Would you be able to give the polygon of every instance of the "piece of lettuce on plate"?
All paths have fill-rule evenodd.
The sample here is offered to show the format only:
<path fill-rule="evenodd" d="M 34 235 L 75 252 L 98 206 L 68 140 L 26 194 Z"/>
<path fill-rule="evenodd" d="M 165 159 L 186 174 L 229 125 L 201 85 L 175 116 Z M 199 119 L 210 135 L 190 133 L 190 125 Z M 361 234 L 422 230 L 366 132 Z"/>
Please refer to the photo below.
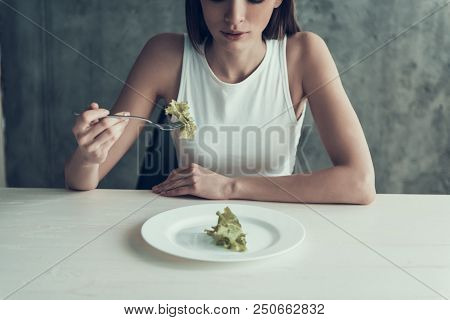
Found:
<path fill-rule="evenodd" d="M 216 214 L 218 215 L 218 224 L 212 227 L 212 230 L 204 230 L 207 234 L 214 238 L 216 244 L 224 247 L 233 251 L 241 252 L 247 250 L 246 244 L 246 240 L 245 235 L 243 232 L 242 227 L 238 219 L 232 212 L 229 207 L 225 207 L 223 214 L 219 210 Z"/>

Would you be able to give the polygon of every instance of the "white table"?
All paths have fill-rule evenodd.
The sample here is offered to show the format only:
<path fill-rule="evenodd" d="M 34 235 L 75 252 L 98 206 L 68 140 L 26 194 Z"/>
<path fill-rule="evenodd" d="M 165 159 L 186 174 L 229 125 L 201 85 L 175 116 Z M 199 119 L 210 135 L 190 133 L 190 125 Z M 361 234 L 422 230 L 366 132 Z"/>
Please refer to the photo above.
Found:
<path fill-rule="evenodd" d="M 212 202 L 194 198 L 164 198 L 147 191 L 123 190 L 95 190 L 87 192 L 75 192 L 59 189 L 6 189 L 0 189 L 0 297 L 11 299 L 442 299 L 450 296 L 450 196 L 402 195 L 379 195 L 371 206 L 327 205 L 308 205 L 266 202 L 234 201 L 230 202 L 263 206 L 284 212 L 298 220 L 306 227 L 306 238 L 299 247 L 283 255 L 260 261 L 237 263 L 211 263 L 186 260 L 165 254 L 147 245 L 140 235 L 140 228 L 147 219 L 160 212 L 177 207 Z"/>

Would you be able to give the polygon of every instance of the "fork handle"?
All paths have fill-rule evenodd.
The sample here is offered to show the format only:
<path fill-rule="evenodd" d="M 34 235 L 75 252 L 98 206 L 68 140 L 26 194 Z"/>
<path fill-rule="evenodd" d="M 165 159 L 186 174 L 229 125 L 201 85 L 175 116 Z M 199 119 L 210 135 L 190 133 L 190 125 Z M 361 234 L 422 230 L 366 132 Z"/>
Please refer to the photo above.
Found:
<path fill-rule="evenodd" d="M 149 123 L 156 124 L 151 121 L 145 118 L 140 117 L 136 116 L 134 116 L 128 115 L 130 116 L 124 115 L 108 115 L 104 117 L 101 119 L 109 117 L 110 118 L 128 118 L 141 120 L 145 121 Z M 76 113 L 78 112 L 73 112 L 73 115 L 75 116 L 79 116 L 82 114 Z"/>

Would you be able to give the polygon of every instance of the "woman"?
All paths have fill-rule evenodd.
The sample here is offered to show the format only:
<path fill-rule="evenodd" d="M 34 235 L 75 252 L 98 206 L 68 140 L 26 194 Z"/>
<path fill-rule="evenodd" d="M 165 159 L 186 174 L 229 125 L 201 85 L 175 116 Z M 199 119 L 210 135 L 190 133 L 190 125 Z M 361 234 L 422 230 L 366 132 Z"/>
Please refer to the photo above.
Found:
<path fill-rule="evenodd" d="M 271 136 L 259 144 L 275 146 L 275 154 L 284 156 L 278 163 L 272 164 L 273 150 L 256 153 L 241 149 L 212 148 L 208 143 L 219 145 L 230 141 L 232 134 L 226 132 L 228 140 L 219 135 L 209 140 L 201 135 L 201 143 L 177 140 L 175 135 L 180 168 L 173 171 L 166 180 L 151 190 L 163 196 L 192 195 L 209 199 L 246 199 L 266 201 L 370 204 L 375 196 L 374 171 L 370 153 L 361 126 L 341 83 L 336 66 L 324 41 L 313 33 L 301 32 L 295 20 L 294 0 L 186 0 L 186 16 L 189 38 L 176 34 L 161 34 L 150 39 L 140 54 L 112 111 L 144 117 L 148 117 L 158 99 L 188 101 L 198 128 L 220 126 L 230 128 L 236 125 L 238 136 L 242 137 L 240 129 L 247 124 L 260 124 L 259 128 L 269 126 L 286 129 L 281 134 L 284 138 L 282 143 L 272 143 Z M 140 123 L 104 118 L 109 112 L 93 103 L 77 120 L 73 130 L 79 146 L 65 166 L 67 187 L 79 190 L 93 190 L 134 142 L 142 128 Z M 324 145 L 334 165 L 334 167 L 309 174 L 291 174 L 305 109 L 305 98 L 309 101 L 310 108 Z M 238 174 L 244 160 L 250 160 L 257 164 L 254 171 Z M 206 149 L 215 155 L 211 164 L 216 170 L 207 169 L 202 155 Z M 268 161 L 262 161 L 260 156 L 272 156 Z M 192 151 L 191 157 L 185 158 L 186 150 Z M 231 161 L 223 161 L 231 153 Z M 199 145 L 207 143 L 202 150 Z"/>

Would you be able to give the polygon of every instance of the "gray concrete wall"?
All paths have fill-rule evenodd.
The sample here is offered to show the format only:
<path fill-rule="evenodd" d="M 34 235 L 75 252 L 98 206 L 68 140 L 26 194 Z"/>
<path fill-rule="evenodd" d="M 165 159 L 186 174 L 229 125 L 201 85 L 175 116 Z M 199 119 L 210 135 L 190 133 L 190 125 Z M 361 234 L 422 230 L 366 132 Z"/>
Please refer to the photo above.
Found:
<path fill-rule="evenodd" d="M 2 97 L 2 91 L 0 86 L 0 187 L 6 187 L 6 182 L 5 165 L 4 144 L 4 120 L 3 116 Z M 1 50 L 0 52 L 0 64 L 1 62 Z M 0 71 L 0 80 L 1 78 L 1 69 Z"/>
<path fill-rule="evenodd" d="M 12 186 L 33 187 L 63 187 L 63 162 L 76 146 L 70 131 L 73 121 L 72 111 L 79 110 L 95 99 L 106 106 L 113 105 L 122 85 L 116 78 L 124 80 L 138 53 L 149 37 L 164 31 L 184 32 L 184 1 L 178 0 L 92 0 L 88 1 L 60 0 L 8 0 L 21 14 L 15 12 L 3 4 L 0 4 L 2 24 L 1 39 L 3 54 L 2 69 L 3 73 L 4 111 L 6 122 L 6 163 L 8 184 Z M 376 169 L 378 193 L 450 193 L 450 152 L 449 141 L 450 75 L 449 5 L 345 73 L 341 78 L 360 119 L 370 146 Z M 345 70 L 379 46 L 447 1 L 417 0 L 374 1 L 364 0 L 298 0 L 298 13 L 303 29 L 318 33 L 326 40 L 340 70 Z M 142 146 L 142 138 L 103 181 L 100 187 L 113 188 L 135 188 L 139 163 L 138 146 Z M 315 130 L 306 142 L 303 150 L 313 170 L 331 165 Z M 61 39 L 65 44 L 46 33 L 32 23 L 29 19 Z M 84 58 L 72 49 L 82 52 L 90 61 Z M 108 73 L 97 66 L 102 66 Z"/>

